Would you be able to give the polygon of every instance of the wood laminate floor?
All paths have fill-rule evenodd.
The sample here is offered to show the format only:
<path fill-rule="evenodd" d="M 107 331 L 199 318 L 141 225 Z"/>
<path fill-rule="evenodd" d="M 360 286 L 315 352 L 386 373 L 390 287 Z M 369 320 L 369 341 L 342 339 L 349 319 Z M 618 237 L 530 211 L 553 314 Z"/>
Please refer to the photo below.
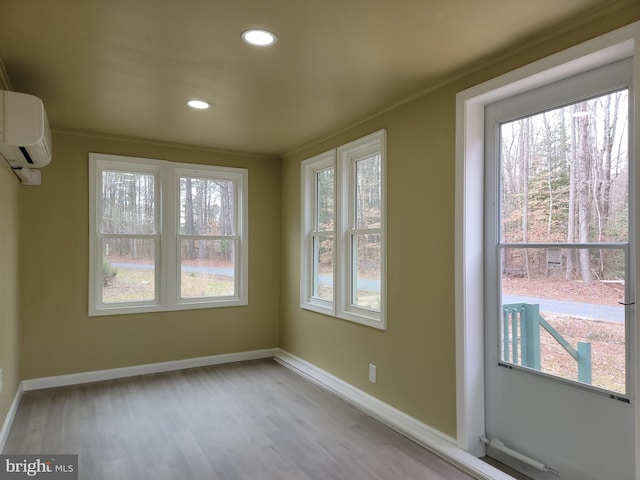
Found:
<path fill-rule="evenodd" d="M 404 479 L 469 480 L 470 476 L 321 388 L 270 360 L 262 360 L 186 370 L 24 393 L 3 453 L 36 454 L 79 454 L 79 478 L 83 480 L 215 480 L 219 479 L 268 480 L 310 479 L 319 480 L 400 480 Z"/>

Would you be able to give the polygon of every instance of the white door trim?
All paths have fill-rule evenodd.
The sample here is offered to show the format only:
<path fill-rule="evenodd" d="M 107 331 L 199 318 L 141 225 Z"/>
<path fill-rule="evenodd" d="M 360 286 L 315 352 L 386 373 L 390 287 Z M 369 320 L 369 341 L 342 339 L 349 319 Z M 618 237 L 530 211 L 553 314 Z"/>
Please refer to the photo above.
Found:
<path fill-rule="evenodd" d="M 455 301 L 456 347 L 457 425 L 457 445 L 475 456 L 484 456 L 484 446 L 479 439 L 485 432 L 484 376 L 483 273 L 483 234 L 484 124 L 484 109 L 485 105 L 523 92 L 630 56 L 634 56 L 634 91 L 640 93 L 640 55 L 634 55 L 640 45 L 640 21 L 619 29 L 458 93 L 456 99 L 456 166 L 455 189 Z M 636 368 L 636 392 L 632 392 L 633 398 L 639 398 L 640 368 Z M 640 352 L 640 328 L 636 328 L 635 349 Z M 636 459 L 636 479 L 640 480 L 640 454 Z M 634 104 L 635 117 L 640 119 L 640 101 Z M 636 439 L 640 439 L 640 419 L 636 417 Z M 635 128 L 635 145 L 640 145 L 640 132 Z M 640 167 L 636 171 L 636 183 L 640 185 Z M 636 255 L 636 270 L 640 271 L 640 261 Z M 640 224 L 636 219 L 636 230 Z"/>

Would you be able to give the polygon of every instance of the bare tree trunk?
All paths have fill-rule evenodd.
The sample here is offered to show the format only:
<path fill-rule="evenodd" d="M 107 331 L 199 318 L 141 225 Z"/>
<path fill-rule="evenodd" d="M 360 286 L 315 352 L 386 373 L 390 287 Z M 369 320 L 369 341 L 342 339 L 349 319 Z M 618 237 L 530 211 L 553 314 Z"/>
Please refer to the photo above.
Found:
<path fill-rule="evenodd" d="M 193 204 L 192 181 L 188 176 L 185 180 L 185 188 L 186 192 L 185 201 L 185 233 L 188 235 L 193 235 L 194 231 Z M 195 244 L 193 239 L 189 239 L 187 242 L 187 246 L 186 257 L 193 260 L 196 256 L 195 249 Z"/>
<path fill-rule="evenodd" d="M 602 161 L 602 169 L 600 183 L 600 200 L 602 219 L 602 228 L 606 229 L 609 223 L 611 187 L 612 181 L 612 155 L 616 133 L 618 117 L 617 113 L 622 95 L 619 91 L 618 93 L 607 96 L 603 111 L 604 123 Z M 612 105 L 612 96 L 614 97 Z"/>
<path fill-rule="evenodd" d="M 575 216 L 576 218 L 575 210 L 576 176 L 577 152 L 577 144 L 576 121 L 571 121 L 571 146 L 569 166 L 569 193 L 568 208 L 567 231 L 567 242 L 571 243 L 575 242 Z M 567 255 L 567 261 L 565 278 L 568 280 L 573 280 L 574 260 L 573 252 L 570 248 Z M 575 107 L 572 109 L 575 111 Z"/>
<path fill-rule="evenodd" d="M 578 149 L 578 189 L 577 193 L 578 199 L 578 234 L 580 243 L 585 243 L 589 241 L 590 216 L 589 202 L 590 194 L 591 155 L 589 137 L 589 116 L 583 114 L 576 117 L 576 121 L 578 129 L 578 139 L 579 144 Z M 588 249 L 580 249 L 579 254 L 581 273 L 583 282 L 587 285 L 592 284 L 590 253 Z M 577 105 L 578 112 L 587 112 L 587 106 L 585 101 Z"/>
<path fill-rule="evenodd" d="M 543 114 L 543 118 L 545 127 L 547 140 L 546 144 L 547 148 L 547 166 L 548 170 L 547 179 L 547 186 L 549 199 L 548 203 L 547 226 L 547 235 L 550 236 L 552 232 L 554 201 L 554 191 L 552 183 L 553 169 L 553 158 L 551 138 L 551 128 L 546 114 Z"/>
<path fill-rule="evenodd" d="M 230 235 L 234 234 L 232 226 L 233 225 L 232 221 L 233 199 L 233 188 L 231 182 L 224 181 L 219 184 L 220 192 L 220 202 L 221 206 L 219 226 L 221 235 Z M 230 246 L 222 252 L 224 260 L 232 260 L 232 247 Z"/>
<path fill-rule="evenodd" d="M 200 235 L 206 232 L 206 217 L 204 216 L 205 212 L 205 192 L 207 189 L 207 181 L 203 179 L 194 179 L 196 183 L 197 210 L 196 215 L 196 232 Z M 206 258 L 206 249 L 204 240 L 199 240 L 198 245 L 197 256 L 200 261 Z"/>
<path fill-rule="evenodd" d="M 527 117 L 522 120 L 522 127 L 520 133 L 519 147 L 521 162 L 522 188 L 522 194 L 523 198 L 522 205 L 522 240 L 524 243 L 528 242 L 528 224 L 529 220 L 528 209 L 529 183 L 529 165 L 531 120 Z M 530 280 L 529 258 L 527 249 L 524 249 L 524 262 L 526 278 Z"/>

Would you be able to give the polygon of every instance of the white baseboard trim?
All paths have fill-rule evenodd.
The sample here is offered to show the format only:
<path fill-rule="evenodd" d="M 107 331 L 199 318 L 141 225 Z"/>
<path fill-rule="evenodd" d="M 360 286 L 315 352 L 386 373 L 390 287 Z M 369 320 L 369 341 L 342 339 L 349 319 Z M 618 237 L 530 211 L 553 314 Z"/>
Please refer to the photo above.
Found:
<path fill-rule="evenodd" d="M 453 464 L 469 474 L 481 480 L 515 480 L 511 476 L 486 463 L 458 447 L 455 439 L 427 425 L 345 382 L 329 373 L 304 360 L 278 348 L 275 353 L 275 360 L 279 363 L 343 399 L 374 418 Z"/>
<path fill-rule="evenodd" d="M 28 391 L 65 386 L 143 375 L 228 363 L 274 357 L 276 349 L 257 350 L 225 354 L 148 364 L 119 368 L 94 371 L 24 380 L 21 385 L 22 391 Z"/>
<path fill-rule="evenodd" d="M 13 400 L 11 405 L 4 420 L 2 427 L 0 430 L 0 453 L 4 452 L 4 448 L 12 425 L 15 418 L 20 400 L 22 396 L 23 390 L 22 384 L 19 384 Z"/>

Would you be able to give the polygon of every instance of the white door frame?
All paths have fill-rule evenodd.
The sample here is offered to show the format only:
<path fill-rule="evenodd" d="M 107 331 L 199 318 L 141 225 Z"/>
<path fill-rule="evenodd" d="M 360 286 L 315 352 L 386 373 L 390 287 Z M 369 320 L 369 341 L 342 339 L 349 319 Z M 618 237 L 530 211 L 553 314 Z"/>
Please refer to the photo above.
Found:
<path fill-rule="evenodd" d="M 457 446 L 478 457 L 484 456 L 484 446 L 479 439 L 485 433 L 484 348 L 483 250 L 484 180 L 484 106 L 507 97 L 634 55 L 634 98 L 640 98 L 640 23 L 639 21 L 461 92 L 456 96 L 456 167 L 455 190 L 455 305 L 456 339 L 457 433 Z M 631 402 L 640 397 L 640 368 L 635 368 L 635 392 L 631 392 Z M 640 353 L 640 328 L 635 328 L 635 349 Z M 640 415 L 636 415 L 636 443 L 640 443 Z M 634 117 L 640 120 L 640 101 L 636 100 L 633 107 Z M 636 237 L 640 232 L 639 209 L 635 209 Z M 636 455 L 636 480 L 640 480 L 640 455 Z M 636 122 L 634 145 L 640 145 L 640 132 Z M 635 168 L 635 183 L 640 186 L 640 168 Z M 640 255 L 635 255 L 636 271 L 640 273 Z M 631 157 L 637 162 L 638 154 Z"/>

